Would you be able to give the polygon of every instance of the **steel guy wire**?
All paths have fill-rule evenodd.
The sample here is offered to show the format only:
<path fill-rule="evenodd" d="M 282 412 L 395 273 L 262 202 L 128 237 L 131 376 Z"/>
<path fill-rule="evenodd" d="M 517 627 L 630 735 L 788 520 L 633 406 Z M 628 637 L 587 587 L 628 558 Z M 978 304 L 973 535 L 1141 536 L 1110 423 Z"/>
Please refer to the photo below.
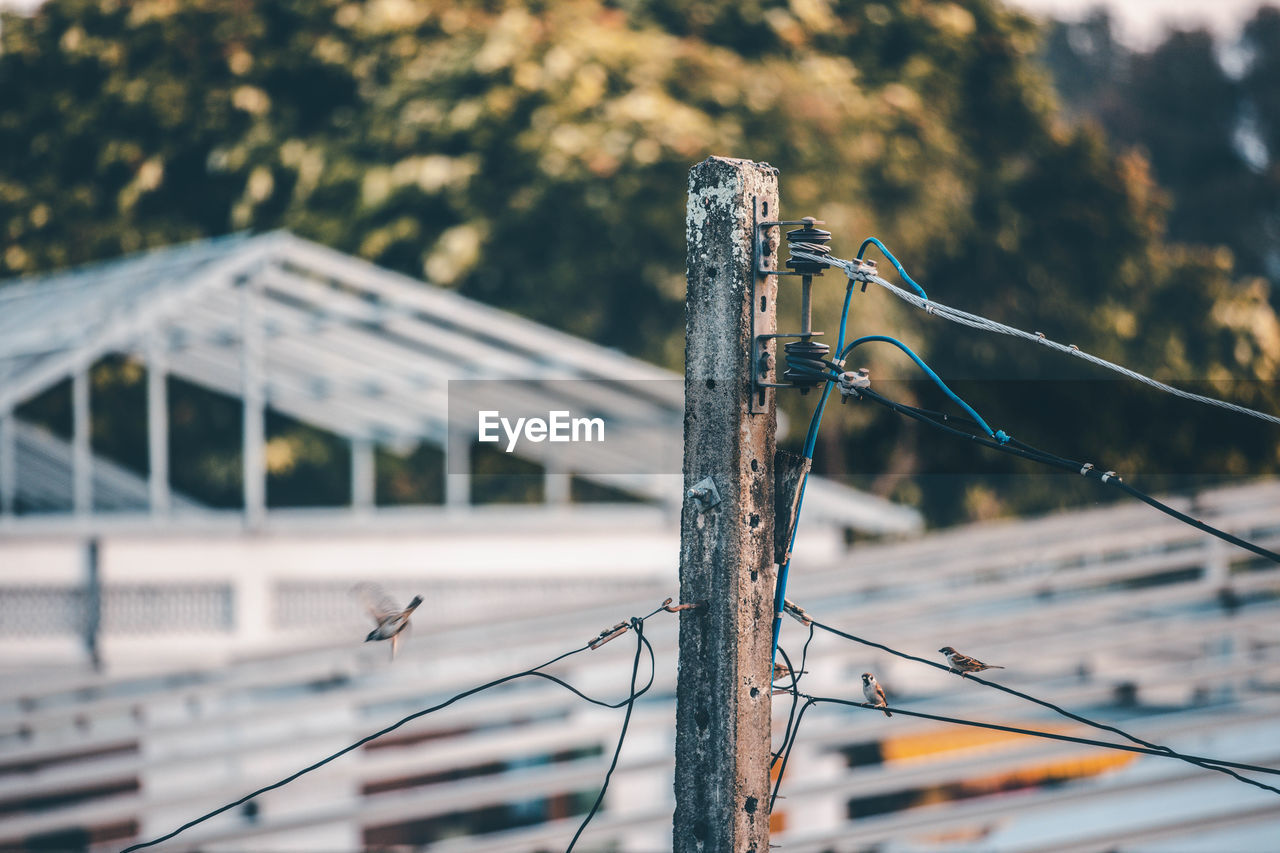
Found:
<path fill-rule="evenodd" d="M 1217 407 L 1280 425 L 1280 417 L 1226 401 L 1183 390 L 1082 350 L 1077 345 L 1065 345 L 1052 340 L 1039 332 L 1031 333 L 975 314 L 950 307 L 932 300 L 920 294 L 911 293 L 878 276 L 870 265 L 858 260 L 847 260 L 831 256 L 817 256 L 796 248 L 791 254 L 804 260 L 821 261 L 844 270 L 851 280 L 877 284 L 902 300 L 930 314 L 967 327 L 1010 336 L 1036 343 L 1118 373 L 1128 378 L 1177 397 Z"/>

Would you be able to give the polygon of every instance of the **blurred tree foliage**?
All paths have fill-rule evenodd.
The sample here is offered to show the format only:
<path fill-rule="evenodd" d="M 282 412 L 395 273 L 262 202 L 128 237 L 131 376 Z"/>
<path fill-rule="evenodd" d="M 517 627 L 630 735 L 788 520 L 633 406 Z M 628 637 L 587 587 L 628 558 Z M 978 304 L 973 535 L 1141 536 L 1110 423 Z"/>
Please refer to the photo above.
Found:
<path fill-rule="evenodd" d="M 835 253 L 848 257 L 866 233 L 884 238 L 937 299 L 1056 337 L 1171 380 L 1255 380 L 1216 389 L 1248 404 L 1280 409 L 1269 384 L 1280 361 L 1280 330 L 1262 279 L 1238 278 L 1229 255 L 1215 248 L 1166 245 L 1164 201 L 1141 154 L 1111 152 L 1097 128 L 1066 122 L 1035 59 L 1040 36 L 1028 20 L 989 0 L 911 0 L 894 4 L 832 0 L 558 0 L 554 3 L 505 0 L 233 0 L 48 0 L 33 17 L 0 17 L 0 275 L 34 272 L 228 230 L 288 227 L 299 234 L 679 370 L 683 353 L 684 203 L 687 169 L 710 153 L 766 160 L 781 168 L 784 214 L 820 216 L 836 234 Z M 1031 347 L 929 320 L 876 291 L 855 297 L 854 333 L 896 333 L 961 384 L 987 418 L 1027 441 L 1133 471 L 1254 473 L 1278 467 L 1276 436 L 1184 403 L 1170 409 L 1110 384 Z M 818 468 L 922 506 L 935 522 L 1051 508 L 1087 495 L 1003 457 L 994 461 L 866 409 L 837 407 L 819 450 Z M 844 286 L 829 273 L 814 306 L 829 337 Z M 858 355 L 878 379 L 914 377 L 892 352 Z M 811 397 L 788 399 L 794 424 L 806 420 Z M 901 384 L 903 396 L 933 405 L 932 389 Z"/>
<path fill-rule="evenodd" d="M 1233 251 L 1237 273 L 1268 276 L 1273 284 L 1280 283 L 1280 8 L 1264 5 L 1247 21 L 1237 42 L 1216 37 L 1205 29 L 1172 30 L 1149 51 L 1133 51 L 1117 39 L 1112 18 L 1104 8 L 1097 8 L 1079 22 L 1053 22 L 1046 36 L 1043 54 L 1068 112 L 1097 124 L 1120 147 L 1138 149 L 1150 161 L 1155 178 L 1169 194 L 1168 234 L 1175 242 L 1226 246 Z"/>

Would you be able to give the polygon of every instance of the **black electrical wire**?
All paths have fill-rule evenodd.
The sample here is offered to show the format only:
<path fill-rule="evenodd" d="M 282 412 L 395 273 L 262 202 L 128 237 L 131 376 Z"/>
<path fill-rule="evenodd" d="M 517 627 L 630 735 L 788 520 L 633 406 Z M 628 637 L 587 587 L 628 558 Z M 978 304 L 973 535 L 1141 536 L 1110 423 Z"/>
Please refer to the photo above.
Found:
<path fill-rule="evenodd" d="M 770 769 L 776 764 L 782 755 L 782 750 L 790 740 L 792 728 L 799 703 L 799 694 L 798 690 L 799 674 L 793 667 L 792 662 L 780 643 L 777 648 L 778 652 L 782 657 L 792 676 L 791 684 L 784 689 L 791 694 L 791 705 L 788 715 L 788 720 L 784 731 L 780 748 L 778 752 L 771 754 Z"/>
<path fill-rule="evenodd" d="M 192 820 L 163 836 L 127 847 L 120 853 L 129 853 L 162 843 L 203 822 L 243 804 L 262 794 L 282 787 L 356 749 L 401 727 L 409 722 L 445 708 L 464 698 L 521 678 L 532 677 L 545 679 L 566 689 L 589 703 L 612 709 L 628 707 L 621 736 L 625 737 L 626 729 L 635 700 L 649 691 L 654 681 L 656 665 L 653 648 L 638 626 L 642 627 L 645 620 L 664 608 L 660 607 L 643 618 L 633 618 L 629 627 L 637 630 L 638 642 L 629 695 L 626 699 L 611 703 L 588 696 L 564 680 L 540 671 L 558 662 L 592 648 L 589 644 L 561 654 L 535 667 L 497 679 L 459 693 L 438 704 L 411 714 L 384 728 L 276 782 L 258 789 L 233 802 L 220 807 Z M 650 663 L 650 676 L 645 686 L 639 692 L 635 688 L 641 649 L 647 649 Z M 574 837 L 575 841 L 600 805 L 598 801 Z M 615 765 L 622 741 L 621 737 L 613 760 Z M 605 788 L 609 784 L 606 775 Z M 614 770 L 611 764 L 609 775 Z"/>
<path fill-rule="evenodd" d="M 814 626 L 810 623 L 808 637 L 802 649 L 801 663 L 799 669 L 794 668 L 785 650 L 779 645 L 778 650 L 792 674 L 792 682 L 786 689 L 792 696 L 791 705 L 779 752 L 772 754 L 770 765 L 771 770 L 782 756 L 783 750 L 791 739 L 792 728 L 796 717 L 800 696 L 798 689 L 800 678 L 804 673 L 804 669 L 807 659 L 808 650 L 814 636 Z"/>
<path fill-rule="evenodd" d="M 603 800 L 619 758 L 627 732 L 635 701 L 642 694 L 647 691 L 653 680 L 651 671 L 650 684 L 638 693 L 636 689 L 636 681 L 639 670 L 642 648 L 647 647 L 652 661 L 653 649 L 647 638 L 643 634 L 643 620 L 632 618 L 631 627 L 637 635 L 637 644 L 631 676 L 629 694 L 626 704 L 626 710 L 618 741 L 609 767 L 606 773 L 602 787 L 593 805 L 575 833 L 566 849 L 566 853 L 571 853 L 579 838 L 597 812 Z"/>
<path fill-rule="evenodd" d="M 1175 752 L 1163 747 L 1153 748 L 1120 744 L 1073 736 L 908 710 L 895 706 L 888 706 L 893 713 L 941 722 L 980 728 L 1128 752 L 1187 760 L 1209 769 L 1220 769 L 1241 781 L 1272 793 L 1280 794 L 1280 789 L 1234 773 L 1225 769 L 1225 765 L 1276 775 L 1280 772 L 1274 769 L 1253 765 L 1194 757 Z M 771 812 L 778 796 L 791 751 L 799 732 L 800 725 L 807 710 L 817 704 L 835 704 L 878 711 L 883 708 L 866 703 L 829 697 L 817 697 L 800 694 L 806 701 L 799 713 L 791 737 L 782 754 L 782 762 L 770 802 Z"/>
<path fill-rule="evenodd" d="M 1023 458 L 1096 480 L 1104 485 L 1113 487 L 1186 524 L 1279 564 L 1280 554 L 1233 535 L 1186 514 L 1129 485 L 1113 472 L 1100 471 L 1092 465 L 1064 458 L 1036 448 L 1012 438 L 1005 443 L 951 426 L 943 421 L 952 420 L 967 424 L 972 422 L 965 419 L 920 409 L 891 400 L 869 389 L 859 389 L 858 396 L 951 435 L 969 440 L 998 451 Z"/>
<path fill-rule="evenodd" d="M 773 810 L 785 775 L 791 753 L 799 733 L 800 725 L 807 710 L 817 703 L 810 697 L 804 697 L 808 700 L 800 709 L 795 721 L 795 726 L 791 729 L 789 738 L 780 750 L 781 762 L 770 799 L 769 808 L 771 814 Z M 802 695 L 796 692 L 797 699 Z"/>
<path fill-rule="evenodd" d="M 1202 759 L 1162 748 L 1152 748 L 1120 744 L 1080 737 L 960 718 L 938 715 L 889 706 L 893 713 L 941 722 L 980 728 L 1140 754 L 1179 759 L 1193 763 L 1218 761 L 1215 759 Z M 882 711 L 882 706 L 874 706 L 867 703 L 828 697 L 806 696 L 806 706 L 817 704 L 835 704 L 869 710 Z M 1239 780 L 1267 791 L 1280 795 L 1280 789 L 1233 773 Z M 1272 768 L 1229 762 L 1219 762 L 1259 772 L 1275 774 L 1280 772 Z M 1207 765 L 1212 769 L 1226 769 L 1213 765 Z"/>
<path fill-rule="evenodd" d="M 1141 751 L 1176 758 L 1206 769 L 1218 771 L 1250 784 L 1260 784 L 1236 773 L 1228 768 L 1236 768 L 1273 775 L 1280 775 L 1280 769 L 1276 769 L 1181 753 L 1168 747 L 1145 740 L 1116 727 L 1079 715 L 1053 703 L 995 682 L 989 681 L 974 674 L 964 674 L 965 679 L 1042 706 L 1074 721 L 1121 736 L 1142 747 Z M 884 644 L 858 637 L 812 619 L 813 625 L 829 633 L 860 644 L 879 649 L 899 657 L 921 663 L 948 672 L 955 672 L 949 666 L 895 649 Z M 1126 749 L 1130 747 L 1117 746 Z"/>

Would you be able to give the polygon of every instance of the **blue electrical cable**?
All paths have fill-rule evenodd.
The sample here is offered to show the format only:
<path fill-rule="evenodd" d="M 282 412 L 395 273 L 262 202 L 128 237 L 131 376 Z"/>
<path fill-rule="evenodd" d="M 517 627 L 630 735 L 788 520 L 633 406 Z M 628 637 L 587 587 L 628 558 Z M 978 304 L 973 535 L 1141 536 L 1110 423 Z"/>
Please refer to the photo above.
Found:
<path fill-rule="evenodd" d="M 868 245 L 875 245 L 897 270 L 902 279 L 914 289 L 918 295 L 925 299 L 929 299 L 923 288 L 914 281 L 907 273 L 902 265 L 897 259 L 883 244 L 880 240 L 874 237 L 869 237 L 864 240 L 859 249 L 856 258 L 862 260 Z"/>
<path fill-rule="evenodd" d="M 857 347 L 865 343 L 876 342 L 884 342 L 894 345 L 908 355 L 925 374 L 951 399 L 966 411 L 988 435 L 1003 444 L 1011 439 L 1003 430 L 993 430 L 981 416 L 968 404 L 951 390 L 939 376 L 913 351 L 906 345 L 893 337 L 881 335 L 870 335 L 857 338 L 841 351 L 839 359 L 844 360 Z"/>
<path fill-rule="evenodd" d="M 777 650 L 785 601 L 785 593 L 789 570 L 791 552 L 794 548 L 808 475 L 807 470 L 800 483 L 795 516 L 791 521 L 792 527 L 787 559 L 779 569 L 776 587 L 771 660 L 771 664 L 776 662 Z M 823 389 L 810 423 L 803 451 L 804 458 L 811 460 L 814 453 L 819 426 L 831 388 L 831 382 L 823 382 Z M 851 280 L 847 287 L 839 326 L 836 352 L 843 350 L 847 319 L 855 283 Z"/>

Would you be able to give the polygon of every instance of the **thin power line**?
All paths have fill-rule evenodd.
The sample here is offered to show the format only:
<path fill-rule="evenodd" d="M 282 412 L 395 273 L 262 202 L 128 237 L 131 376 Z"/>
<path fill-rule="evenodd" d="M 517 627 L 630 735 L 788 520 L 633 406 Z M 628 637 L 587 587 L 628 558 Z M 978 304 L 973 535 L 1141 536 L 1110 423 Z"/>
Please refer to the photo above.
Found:
<path fill-rule="evenodd" d="M 1182 512 L 1123 481 L 1114 471 L 1101 471 L 1092 464 L 1064 458 L 1011 438 L 1005 443 L 956 428 L 943 421 L 966 423 L 965 419 L 957 418 L 923 410 L 891 400 L 869 389 L 858 389 L 859 396 L 946 433 L 975 442 L 983 446 L 1083 476 L 1119 490 L 1186 524 L 1274 562 L 1280 563 L 1280 554 L 1215 527 Z"/>
<path fill-rule="evenodd" d="M 792 727 L 795 722 L 800 695 L 798 689 L 800 679 L 805 673 L 805 667 L 809 648 L 814 636 L 814 626 L 810 622 L 808 636 L 802 650 L 801 661 L 799 668 L 795 668 L 785 650 L 779 645 L 777 651 L 782 655 L 787 667 L 791 672 L 792 683 L 785 689 L 793 696 L 787 722 L 782 739 L 782 744 L 784 748 L 791 740 Z M 782 755 L 781 750 L 771 756 L 770 769 L 774 766 Z"/>
<path fill-rule="evenodd" d="M 984 679 L 974 674 L 966 674 L 965 678 L 986 687 L 992 688 L 1044 707 L 1072 720 L 1095 728 L 1117 734 L 1142 747 L 1137 749 L 1126 746 L 1083 740 L 1078 742 L 1100 744 L 1116 748 L 1153 754 L 1179 759 L 1203 768 L 1224 773 L 1244 782 L 1266 788 L 1280 794 L 1280 790 L 1271 788 L 1239 775 L 1231 767 L 1280 776 L 1280 769 L 1275 769 L 1181 753 L 1163 745 L 1147 741 L 1117 727 L 1096 721 L 1073 712 L 1053 703 L 1001 684 Z M 863 645 L 879 649 L 893 655 L 949 672 L 954 672 L 949 666 L 896 649 L 889 646 L 842 631 L 813 619 L 808 616 L 814 626 L 834 635 Z M 916 716 L 929 716 L 909 711 Z"/>
<path fill-rule="evenodd" d="M 1159 381 L 1131 369 L 1083 351 L 1074 345 L 1065 345 L 1049 339 L 1042 333 L 1027 332 L 977 315 L 947 306 L 927 298 L 922 294 L 911 293 L 874 274 L 874 268 L 860 260 L 846 260 L 831 256 L 816 256 L 796 247 L 791 252 L 792 256 L 806 260 L 825 263 L 843 269 L 851 280 L 875 283 L 904 301 L 931 314 L 964 326 L 1006 335 L 1036 343 L 1118 373 L 1129 378 L 1177 397 L 1221 408 L 1280 425 L 1280 417 L 1214 398 L 1189 392 Z M 901 269 L 894 258 L 895 266 Z"/>
<path fill-rule="evenodd" d="M 619 758 L 626 736 L 635 701 L 641 693 L 647 691 L 653 680 L 653 649 L 647 638 L 643 634 L 643 620 L 634 618 L 629 622 L 636 635 L 637 642 L 625 715 L 613 757 L 596 800 L 575 833 L 566 849 L 566 853 L 571 853 L 579 838 L 597 812 L 603 800 Z M 651 660 L 651 669 L 650 682 L 639 694 L 636 690 L 636 681 L 639 670 L 642 648 L 648 648 Z"/>
<path fill-rule="evenodd" d="M 655 675 L 655 658 L 652 646 L 641 630 L 644 621 L 665 608 L 660 607 L 644 617 L 633 617 L 627 626 L 635 630 L 637 635 L 637 650 L 631 678 L 631 688 L 627 698 L 614 704 L 588 696 L 566 681 L 541 670 L 567 658 L 602 645 L 602 638 L 557 656 L 535 667 L 497 679 L 459 693 L 438 704 L 405 716 L 396 722 L 345 747 L 281 780 L 258 789 L 232 802 L 199 816 L 165 835 L 127 847 L 120 853 L 129 853 L 165 842 L 199 824 L 245 803 L 262 794 L 282 787 L 356 749 L 401 727 L 409 722 L 445 708 L 464 698 L 521 678 L 530 677 L 542 678 L 563 687 L 589 703 L 608 708 L 615 709 L 626 706 L 627 712 L 617 749 L 598 799 L 571 842 L 570 849 L 594 815 L 606 790 L 620 751 L 635 700 L 651 689 Z M 637 692 L 635 686 L 642 648 L 648 650 L 650 665 L 650 676 L 645 686 Z M 625 627 L 615 633 L 623 633 Z"/>
<path fill-rule="evenodd" d="M 1174 751 L 1165 752 L 1160 749 L 1121 744 L 1038 730 L 933 714 L 905 709 L 897 706 L 887 706 L 893 713 L 941 722 L 1079 744 L 1126 752 L 1187 760 L 1194 758 Z M 801 712 L 801 719 L 805 708 L 818 704 L 834 704 L 882 712 L 882 706 L 873 706 L 868 703 L 829 697 L 817 697 L 801 694 L 807 701 Z M 1279 795 L 1280 789 L 1233 773 L 1238 780 Z M 1231 762 L 1221 763 L 1258 772 L 1274 774 L 1280 773 L 1275 769 Z M 1224 765 L 1207 764 L 1218 760 L 1205 758 L 1191 762 L 1204 761 L 1210 769 L 1222 769 L 1227 772 Z"/>

